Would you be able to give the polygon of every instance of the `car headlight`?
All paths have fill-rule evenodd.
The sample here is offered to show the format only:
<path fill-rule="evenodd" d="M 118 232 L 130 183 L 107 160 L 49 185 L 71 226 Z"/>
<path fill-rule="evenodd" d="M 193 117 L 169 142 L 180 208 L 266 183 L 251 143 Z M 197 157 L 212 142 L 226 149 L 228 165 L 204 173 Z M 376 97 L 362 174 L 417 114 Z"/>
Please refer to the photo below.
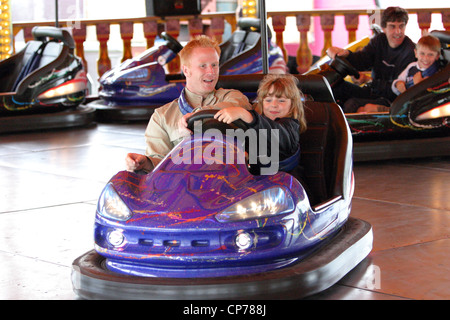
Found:
<path fill-rule="evenodd" d="M 246 198 L 231 206 L 225 209 L 216 215 L 216 219 L 220 222 L 231 222 L 268 217 L 279 215 L 293 211 L 295 208 L 294 202 L 289 192 L 287 192 L 283 187 L 274 187 L 269 189 L 264 190 Z"/>
<path fill-rule="evenodd" d="M 125 221 L 129 219 L 132 215 L 132 213 L 117 193 L 111 183 L 108 183 L 104 189 L 99 199 L 97 207 L 97 212 L 102 216 L 106 218 L 117 220 Z"/>
<path fill-rule="evenodd" d="M 86 80 L 82 79 L 76 79 L 69 81 L 62 84 L 56 87 L 50 89 L 39 95 L 37 98 L 41 100 L 50 99 L 67 95 L 86 90 L 87 88 L 87 84 Z"/>
<path fill-rule="evenodd" d="M 427 111 L 417 116 L 416 120 L 425 120 L 441 118 L 450 116 L 450 102 L 447 102 L 447 103 Z"/>

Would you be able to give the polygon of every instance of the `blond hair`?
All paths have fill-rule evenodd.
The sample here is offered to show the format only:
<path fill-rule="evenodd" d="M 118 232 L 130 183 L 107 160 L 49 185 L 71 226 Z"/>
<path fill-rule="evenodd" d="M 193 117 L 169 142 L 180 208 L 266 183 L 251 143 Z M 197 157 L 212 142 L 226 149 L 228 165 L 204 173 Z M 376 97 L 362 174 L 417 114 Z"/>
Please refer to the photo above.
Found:
<path fill-rule="evenodd" d="M 192 54 L 192 51 L 196 48 L 211 48 L 215 49 L 220 58 L 221 50 L 219 44 L 216 39 L 212 39 L 205 35 L 200 35 L 189 41 L 179 53 L 180 57 L 180 61 L 181 65 L 189 66 L 189 62 Z"/>
<path fill-rule="evenodd" d="M 287 116 L 298 120 L 300 125 L 300 132 L 304 132 L 307 126 L 305 116 L 303 100 L 303 95 L 298 86 L 299 81 L 295 76 L 288 74 L 267 74 L 260 83 L 257 93 L 257 102 L 255 106 L 255 109 L 258 113 L 263 114 L 263 100 L 270 94 L 275 96 L 278 98 L 283 96 L 291 100 L 291 107 Z M 269 90 L 273 87 L 273 90 Z"/>

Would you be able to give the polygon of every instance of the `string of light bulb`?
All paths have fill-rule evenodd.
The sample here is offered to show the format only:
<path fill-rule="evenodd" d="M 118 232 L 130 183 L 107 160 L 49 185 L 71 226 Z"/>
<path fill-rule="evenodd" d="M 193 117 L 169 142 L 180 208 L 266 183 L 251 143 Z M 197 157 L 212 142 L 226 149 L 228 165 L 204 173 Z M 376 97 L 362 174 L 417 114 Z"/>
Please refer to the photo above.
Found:
<path fill-rule="evenodd" d="M 255 0 L 244 0 L 242 3 L 242 15 L 245 17 L 252 17 L 256 18 L 257 16 L 257 1 Z"/>
<path fill-rule="evenodd" d="M 10 0 L 0 0 L 0 60 L 2 60 L 10 57 L 12 50 L 12 40 L 11 23 Z"/>

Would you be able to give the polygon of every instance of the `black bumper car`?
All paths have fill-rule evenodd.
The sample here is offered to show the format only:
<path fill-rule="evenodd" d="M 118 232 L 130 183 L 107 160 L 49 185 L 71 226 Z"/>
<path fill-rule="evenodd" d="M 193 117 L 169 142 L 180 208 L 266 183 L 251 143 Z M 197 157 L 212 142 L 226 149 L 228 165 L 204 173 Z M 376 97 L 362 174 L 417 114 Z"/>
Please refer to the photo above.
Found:
<path fill-rule="evenodd" d="M 434 31 L 430 33 L 440 39 L 442 46 L 440 61 L 441 65 L 440 71 L 411 87 L 395 99 L 387 112 L 359 113 L 347 113 L 346 118 L 349 124 L 354 140 L 354 161 L 365 161 L 404 158 L 414 158 L 450 155 L 450 56 L 450 33 L 446 31 Z M 326 78 L 332 87 L 344 79 L 348 75 L 358 76 L 358 71 L 350 65 L 346 59 L 338 57 L 331 64 L 323 65 L 309 72 L 309 74 L 321 74 Z"/>
<path fill-rule="evenodd" d="M 74 55 L 74 40 L 66 30 L 52 27 L 35 27 L 32 31 L 34 40 L 28 42 L 23 50 L 9 58 L 0 62 L 0 133 L 47 129 L 80 126 L 90 124 L 94 119 L 95 108 L 81 106 L 87 94 L 88 82 L 82 60 Z"/>

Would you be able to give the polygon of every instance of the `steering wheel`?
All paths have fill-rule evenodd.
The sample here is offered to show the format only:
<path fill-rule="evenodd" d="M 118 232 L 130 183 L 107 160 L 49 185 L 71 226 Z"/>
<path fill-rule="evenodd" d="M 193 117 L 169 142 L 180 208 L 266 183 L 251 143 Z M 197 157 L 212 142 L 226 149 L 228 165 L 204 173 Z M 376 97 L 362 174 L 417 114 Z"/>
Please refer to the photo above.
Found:
<path fill-rule="evenodd" d="M 183 47 L 175 38 L 171 36 L 167 33 L 166 32 L 162 32 L 161 35 L 162 38 L 168 42 L 167 46 L 176 54 L 182 50 L 183 48 Z"/>
<path fill-rule="evenodd" d="M 339 56 L 336 55 L 330 66 L 344 78 L 348 75 L 354 76 L 357 79 L 359 79 L 360 75 L 358 70 L 353 66 L 352 66 L 346 58 Z"/>
<path fill-rule="evenodd" d="M 230 124 L 225 123 L 218 120 L 214 119 L 214 115 L 216 114 L 218 110 L 208 109 L 210 110 L 202 110 L 194 113 L 191 117 L 187 119 L 187 128 L 193 132 L 194 132 L 194 123 L 197 121 L 203 121 L 202 130 L 203 132 L 210 128 L 215 128 L 219 129 L 222 133 L 226 133 L 225 129 L 241 129 L 245 131 L 249 128 L 246 122 L 240 119 L 234 121 Z"/>

